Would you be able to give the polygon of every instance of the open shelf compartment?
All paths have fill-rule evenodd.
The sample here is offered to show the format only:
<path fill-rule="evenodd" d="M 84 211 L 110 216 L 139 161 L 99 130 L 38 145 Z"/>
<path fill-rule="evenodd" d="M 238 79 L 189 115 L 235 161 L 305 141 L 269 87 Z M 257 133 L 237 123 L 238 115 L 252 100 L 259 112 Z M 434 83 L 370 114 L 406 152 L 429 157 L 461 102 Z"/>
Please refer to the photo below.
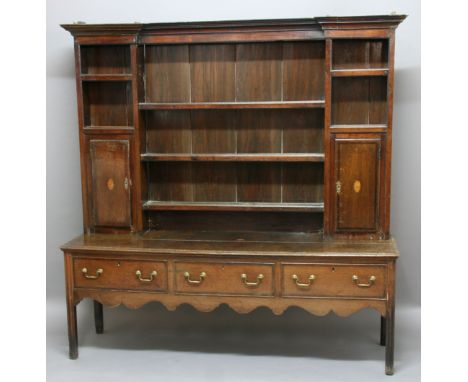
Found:
<path fill-rule="evenodd" d="M 323 163 L 310 163 L 306 165 L 299 163 L 238 163 L 216 162 L 148 162 L 146 170 L 146 176 L 148 180 L 147 193 L 147 200 L 143 205 L 143 209 L 156 210 L 186 210 L 257 211 L 288 211 L 319 212 L 323 211 Z"/>
<path fill-rule="evenodd" d="M 376 69 L 388 69 L 388 39 L 335 39 L 332 43 L 332 71 L 339 70 L 353 70 Z"/>
<path fill-rule="evenodd" d="M 258 103 L 257 107 L 266 107 L 261 103 L 270 102 L 278 103 L 296 101 L 324 101 L 324 70 L 325 48 L 324 41 L 301 42 L 248 43 L 228 44 L 211 44 L 149 45 L 145 46 L 145 82 L 143 109 L 152 103 L 162 108 L 164 104 L 182 104 L 186 108 L 192 103 L 199 107 L 206 105 L 219 107 L 223 106 L 236 107 L 232 103 L 241 103 L 247 107 L 251 103 Z M 303 106 L 306 107 L 314 104 L 310 103 Z"/>
<path fill-rule="evenodd" d="M 129 45 L 97 45 L 93 46 L 87 45 L 80 46 L 81 70 L 82 77 L 91 76 L 120 75 L 131 75 L 130 50 Z"/>
<path fill-rule="evenodd" d="M 332 79 L 332 86 L 331 125 L 386 125 L 388 113 L 387 94 L 387 77 L 336 77 Z"/>
<path fill-rule="evenodd" d="M 269 110 L 193 110 L 149 111 L 145 112 L 146 128 L 146 151 L 141 158 L 145 160 L 165 160 L 164 155 L 172 154 L 172 160 L 195 160 L 199 159 L 226 160 L 276 160 L 321 161 L 323 157 L 323 130 L 324 118 L 322 109 L 299 110 Z"/>
<path fill-rule="evenodd" d="M 132 102 L 131 83 L 126 81 L 115 81 L 109 82 L 83 82 L 82 86 L 83 92 L 84 124 L 86 128 L 101 127 L 128 127 L 133 126 L 133 113 Z"/>

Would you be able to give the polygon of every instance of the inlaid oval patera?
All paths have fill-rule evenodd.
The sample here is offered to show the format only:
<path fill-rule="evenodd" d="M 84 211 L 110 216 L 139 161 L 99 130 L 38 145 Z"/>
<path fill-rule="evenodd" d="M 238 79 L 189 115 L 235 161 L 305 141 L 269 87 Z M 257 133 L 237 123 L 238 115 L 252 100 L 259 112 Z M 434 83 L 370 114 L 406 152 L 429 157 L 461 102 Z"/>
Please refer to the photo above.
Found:
<path fill-rule="evenodd" d="M 114 182 L 112 178 L 109 178 L 107 182 L 107 186 L 108 190 L 112 191 L 114 188 Z"/>
<path fill-rule="evenodd" d="M 353 188 L 356 193 L 359 193 L 361 189 L 361 182 L 358 180 L 356 180 L 353 185 Z"/>

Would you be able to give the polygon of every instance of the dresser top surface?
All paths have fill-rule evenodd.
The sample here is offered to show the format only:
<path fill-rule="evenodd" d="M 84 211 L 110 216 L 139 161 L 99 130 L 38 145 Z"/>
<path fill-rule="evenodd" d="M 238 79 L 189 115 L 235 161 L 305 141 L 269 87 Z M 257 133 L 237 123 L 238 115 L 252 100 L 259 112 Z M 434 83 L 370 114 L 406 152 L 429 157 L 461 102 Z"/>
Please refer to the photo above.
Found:
<path fill-rule="evenodd" d="M 295 29 L 322 29 L 351 28 L 355 29 L 366 28 L 393 28 L 397 26 L 408 16 L 404 15 L 395 15 L 390 15 L 345 16 L 334 16 L 303 18 L 277 19 L 235 20 L 185 22 L 153 23 L 142 23 L 96 24 L 81 22 L 77 22 L 70 24 L 62 24 L 61 26 L 72 34 L 77 36 L 81 35 L 106 33 L 117 34 L 133 34 L 142 32 L 147 33 L 156 33 L 164 31 L 172 33 L 179 31 L 196 31 L 209 30 L 220 32 L 224 29 L 250 29 L 254 28 L 259 30 L 280 28 Z"/>
<path fill-rule="evenodd" d="M 364 240 L 324 239 L 321 234 L 313 233 L 269 232 L 224 232 L 202 231 L 171 231 L 159 230 L 135 234 L 85 234 L 77 237 L 61 247 L 62 250 L 72 252 L 101 252 L 138 253 L 155 254 L 160 253 L 173 254 L 216 255 L 261 255 L 288 256 L 346 256 L 350 255 L 362 257 L 398 257 L 399 253 L 394 239 L 384 240 Z"/>

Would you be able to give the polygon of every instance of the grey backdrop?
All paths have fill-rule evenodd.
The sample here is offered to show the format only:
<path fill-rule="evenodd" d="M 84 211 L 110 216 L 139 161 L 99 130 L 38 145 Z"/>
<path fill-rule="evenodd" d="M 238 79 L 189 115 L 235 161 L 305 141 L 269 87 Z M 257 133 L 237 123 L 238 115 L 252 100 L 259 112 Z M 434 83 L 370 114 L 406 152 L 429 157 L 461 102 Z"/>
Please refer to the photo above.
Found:
<path fill-rule="evenodd" d="M 82 215 L 76 99 L 74 73 L 73 41 L 69 33 L 60 28 L 58 24 L 79 21 L 91 23 L 198 21 L 205 20 L 297 18 L 331 15 L 373 15 L 397 13 L 410 15 L 397 29 L 395 71 L 391 230 L 397 240 L 401 255 L 397 270 L 397 318 L 399 309 L 418 307 L 420 303 L 420 37 L 420 1 L 340 1 L 278 0 L 225 2 L 201 0 L 193 1 L 163 1 L 85 0 L 77 1 L 47 0 L 47 267 L 48 335 L 48 346 L 56 345 L 61 347 L 57 354 L 65 356 L 66 336 L 64 318 L 64 290 L 63 261 L 59 246 L 82 232 Z M 152 309 L 170 322 L 182 322 L 190 328 L 190 323 L 200 324 L 198 312 L 188 308 L 181 308 L 169 314 L 161 307 L 132 312 L 128 322 L 146 317 L 145 310 Z M 203 315 L 203 323 L 209 326 L 221 318 L 241 328 L 252 321 L 231 314 L 228 309 L 221 308 L 219 312 Z M 297 313 L 284 315 L 285 328 L 307 320 L 308 316 Z M 275 318 L 267 312 L 263 312 L 260 319 L 266 324 L 277 325 Z M 359 313 L 364 320 L 377 329 L 372 313 Z M 88 317 L 91 306 L 81 303 L 78 308 L 82 310 L 79 317 Z M 418 342 L 418 324 L 414 324 L 414 341 Z M 106 311 L 106 325 L 113 316 Z M 119 308 L 115 312 L 115 317 L 119 316 Z M 89 330 L 90 322 L 84 330 Z"/>

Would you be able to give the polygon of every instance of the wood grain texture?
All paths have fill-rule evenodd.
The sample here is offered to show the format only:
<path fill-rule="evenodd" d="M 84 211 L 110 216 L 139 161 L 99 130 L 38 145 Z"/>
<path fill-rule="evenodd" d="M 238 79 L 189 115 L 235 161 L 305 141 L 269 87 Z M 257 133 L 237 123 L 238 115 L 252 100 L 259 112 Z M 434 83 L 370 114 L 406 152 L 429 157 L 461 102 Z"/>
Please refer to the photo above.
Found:
<path fill-rule="evenodd" d="M 273 281 L 273 264 L 251 263 L 200 262 L 176 261 L 174 267 L 175 287 L 176 293 L 196 294 L 236 295 L 239 296 L 247 295 L 268 296 L 273 296 L 274 292 Z M 256 286 L 249 286 L 244 283 L 241 278 L 242 273 L 247 275 L 247 282 L 258 282 L 257 278 L 260 274 L 264 276 L 263 280 Z M 185 271 L 190 274 L 189 280 L 201 282 L 198 284 L 192 284 L 187 281 L 184 276 Z M 203 272 L 207 275 L 202 281 L 199 275 Z"/>
<path fill-rule="evenodd" d="M 247 314 L 260 307 L 264 307 L 268 308 L 276 315 L 282 315 L 289 307 L 298 307 L 316 316 L 325 316 L 333 313 L 341 317 L 347 317 L 354 313 L 367 308 L 373 309 L 382 315 L 385 310 L 386 301 L 374 300 L 350 300 L 328 299 L 301 299 L 262 298 L 246 296 L 239 297 L 237 296 L 224 296 L 170 295 L 141 292 L 137 294 L 123 291 L 91 290 L 83 289 L 76 292 L 76 300 L 80 300 L 84 298 L 92 298 L 110 307 L 116 307 L 122 305 L 131 309 L 137 309 L 150 302 L 156 301 L 162 303 L 168 310 L 173 311 L 177 309 L 181 304 L 188 304 L 200 312 L 211 312 L 217 308 L 222 304 L 226 304 L 237 313 L 242 314 Z"/>
<path fill-rule="evenodd" d="M 138 107 L 142 110 L 182 110 L 205 109 L 284 109 L 319 109 L 325 106 L 324 101 L 320 100 L 304 100 L 300 101 L 255 101 L 217 102 L 162 102 L 158 103 L 150 102 L 141 102 Z"/>
<path fill-rule="evenodd" d="M 191 90 L 191 102 L 212 102 L 235 101 L 235 65 L 236 45 L 216 44 L 214 45 L 190 45 L 190 66 L 191 74 L 190 78 Z"/>
<path fill-rule="evenodd" d="M 249 153 L 215 154 L 164 154 L 146 153 L 141 155 L 141 160 L 146 162 L 155 161 L 169 161 L 174 162 L 172 161 L 219 162 L 227 161 L 234 162 L 324 162 L 324 153 L 293 153 L 289 154 L 275 153 L 265 153 L 253 154 Z"/>
<path fill-rule="evenodd" d="M 145 49 L 146 102 L 188 102 L 191 100 L 190 91 L 190 78 L 189 49 L 187 45 L 169 46 L 147 45 Z"/>
<path fill-rule="evenodd" d="M 278 164 L 260 163 L 253 163 L 246 165 L 239 163 L 237 166 L 237 179 L 238 183 L 237 192 L 237 200 L 243 202 L 281 202 L 281 168 Z"/>
<path fill-rule="evenodd" d="M 388 39 L 358 40 L 339 40 L 339 39 L 334 42 L 333 49 L 333 69 L 358 69 L 381 68 L 388 68 Z"/>
<path fill-rule="evenodd" d="M 385 298 L 386 294 L 386 275 L 387 271 L 385 266 L 359 265 L 343 265 L 334 263 L 329 265 L 315 264 L 286 264 L 282 265 L 282 290 L 283 296 L 308 298 L 313 297 L 345 297 L 368 298 Z M 375 282 L 368 287 L 359 287 L 353 280 L 353 276 L 359 276 L 359 284 L 368 284 L 370 277 L 375 276 Z M 293 278 L 293 274 L 298 277 L 298 283 L 303 284 L 311 284 L 308 286 L 298 286 L 296 282 Z M 308 278 L 312 275 L 316 278 L 309 282 Z"/>
<path fill-rule="evenodd" d="M 281 71 L 282 61 L 282 44 L 241 44 L 237 46 L 236 59 L 236 101 L 274 101 L 282 99 L 281 89 L 282 83 Z"/>
<path fill-rule="evenodd" d="M 387 120 L 387 90 L 386 77 L 345 77 L 341 78 L 333 78 L 332 85 L 332 125 L 355 124 L 386 124 Z"/>
<path fill-rule="evenodd" d="M 377 232 L 380 228 L 380 182 L 382 166 L 380 156 L 381 158 L 382 143 L 378 136 L 358 139 L 334 137 L 334 149 L 335 183 L 339 181 L 340 185 L 335 191 L 335 230 L 364 231 Z"/>
<path fill-rule="evenodd" d="M 90 157 L 89 161 L 90 175 L 89 183 L 91 187 L 92 212 L 93 222 L 93 226 L 122 227 L 129 227 L 131 224 L 131 217 L 130 168 L 130 143 L 128 140 L 90 139 L 89 146 Z"/>
<path fill-rule="evenodd" d="M 211 201 L 236 201 L 236 168 L 235 164 L 229 163 L 216 164 L 215 168 L 212 163 L 194 163 L 192 166 L 193 200 L 198 202 Z"/>
<path fill-rule="evenodd" d="M 140 161 L 141 151 L 145 149 L 145 137 L 144 127 L 145 119 L 140 114 L 138 107 L 138 102 L 144 91 L 142 80 L 142 75 L 139 70 L 143 61 L 142 51 L 135 45 L 130 45 L 130 58 L 132 79 L 131 83 L 132 89 L 132 100 L 133 120 L 134 128 L 131 151 L 131 174 L 132 204 L 133 219 L 132 220 L 132 231 L 140 231 L 144 229 L 142 211 L 140 207 L 142 202 L 142 195 L 146 195 L 146 180 L 142 170 Z"/>
<path fill-rule="evenodd" d="M 123 260 L 119 258 L 111 259 L 86 259 L 77 257 L 74 261 L 74 284 L 76 288 L 93 288 L 114 289 L 137 290 L 143 290 L 156 292 L 167 291 L 167 286 L 168 274 L 167 263 L 163 261 L 137 261 Z M 139 280 L 136 274 L 136 270 L 142 273 L 141 277 L 145 279 L 150 279 L 151 272 L 156 271 L 157 273 L 151 282 L 144 282 Z M 88 275 L 95 276 L 97 269 L 102 269 L 102 274 L 96 279 L 87 279 L 82 271 L 85 267 Z"/>
<path fill-rule="evenodd" d="M 190 117 L 192 133 L 192 153 L 236 153 L 237 149 L 236 126 L 236 112 L 228 110 L 212 110 L 208 111 L 196 110 L 190 111 Z"/>
<path fill-rule="evenodd" d="M 281 123 L 282 125 L 282 153 L 324 153 L 324 114 L 323 110 L 286 111 L 282 111 Z"/>
<path fill-rule="evenodd" d="M 60 248 L 66 252 L 80 253 L 81 258 L 86 253 L 93 255 L 98 254 L 104 258 L 118 253 L 122 256 L 135 256 L 151 260 L 163 259 L 177 255 L 186 255 L 190 258 L 209 256 L 238 256 L 244 259 L 255 255 L 262 259 L 280 257 L 282 261 L 305 259 L 309 262 L 337 260 L 341 259 L 347 262 L 369 262 L 376 264 L 398 257 L 399 253 L 394 239 L 384 240 L 336 239 L 326 238 L 316 232 L 302 232 L 278 229 L 263 232 L 253 229 L 245 230 L 242 224 L 237 225 L 237 231 L 224 215 L 217 222 L 218 229 L 207 230 L 204 222 L 215 217 L 208 213 L 199 214 L 202 218 L 197 222 L 192 219 L 195 213 L 177 213 L 179 222 L 186 222 L 185 230 L 175 226 L 176 217 L 172 224 L 168 213 L 164 221 L 169 229 L 158 229 L 136 234 L 86 234 L 78 236 Z M 268 220 L 278 220 L 278 216 L 284 216 L 289 214 L 266 214 L 265 224 Z M 254 214 L 249 220 L 259 222 L 262 214 Z M 219 222 L 224 220 L 226 226 L 219 230 Z M 301 214 L 291 214 L 293 218 L 292 223 Z M 245 218 L 243 224 L 249 225 Z M 193 228 L 199 223 L 199 229 Z"/>
<path fill-rule="evenodd" d="M 290 212 L 288 205 L 276 203 L 265 208 L 263 203 L 257 208 L 258 204 L 249 203 L 246 212 L 238 212 L 243 210 L 242 203 L 237 202 L 234 207 L 230 206 L 232 212 L 225 212 L 226 205 L 214 204 L 215 211 L 200 211 L 199 209 L 183 211 L 179 210 L 173 211 L 167 211 L 147 212 L 149 221 L 149 228 L 153 230 L 176 230 L 213 231 L 219 234 L 225 231 L 237 231 L 241 229 L 242 231 L 263 232 L 299 232 L 306 233 L 319 231 L 322 227 L 323 215 L 318 212 L 312 213 L 294 212 Z"/>
<path fill-rule="evenodd" d="M 319 100 L 324 99 L 324 68 L 325 46 L 323 41 L 315 42 L 293 43 L 283 43 L 283 98 L 285 101 L 296 100 Z"/>
<path fill-rule="evenodd" d="M 158 201 L 150 200 L 144 203 L 142 209 L 150 211 L 231 211 L 254 212 L 258 211 L 291 212 L 302 212 L 306 213 L 323 211 L 323 203 L 319 202 L 309 202 L 305 203 L 295 202 L 280 203 L 260 202 L 255 202 L 213 201 L 213 199 L 230 199 L 233 197 L 229 193 L 225 195 L 220 192 L 224 189 L 218 185 L 211 188 L 205 186 L 209 192 L 216 195 L 208 197 L 201 193 L 194 196 L 200 199 L 209 198 L 209 201 L 180 202 L 176 201 Z M 232 192 L 231 187 L 226 187 L 228 192 Z M 293 199 L 297 199 L 296 194 Z"/>
<path fill-rule="evenodd" d="M 151 164 L 148 165 L 148 196 L 150 200 L 173 201 L 193 201 L 193 196 L 192 169 L 191 163 L 175 163 L 171 164 L 165 163 L 159 163 L 156 165 Z"/>
<path fill-rule="evenodd" d="M 323 164 L 319 163 L 309 163 L 306 165 L 299 165 L 288 163 L 284 163 L 282 166 L 282 203 L 288 203 L 292 202 L 299 203 L 309 203 L 314 202 L 323 203 L 323 185 L 324 183 Z"/>
<path fill-rule="evenodd" d="M 84 125 L 89 127 L 98 126 L 133 126 L 133 117 L 131 87 L 130 83 L 125 80 L 120 82 L 87 82 L 83 83 Z"/>
<path fill-rule="evenodd" d="M 242 110 L 237 113 L 237 153 L 266 153 L 281 152 L 281 141 L 282 137 L 281 130 L 282 125 L 281 112 L 277 111 L 263 110 L 249 111 L 251 110 Z"/>
<path fill-rule="evenodd" d="M 106 74 L 131 74 L 130 63 L 130 50 L 129 46 L 87 46 L 80 46 L 81 52 L 81 74 L 99 74 L 101 75 Z"/>
<path fill-rule="evenodd" d="M 66 290 L 67 323 L 68 334 L 69 352 L 69 359 L 78 359 L 78 342 L 77 323 L 77 319 L 76 304 L 79 302 L 75 300 L 74 291 L 74 287 L 72 273 L 73 275 L 73 263 L 71 254 L 65 253 L 64 254 L 65 282 Z"/>
<path fill-rule="evenodd" d="M 146 151 L 158 153 L 192 153 L 192 142 L 191 119 L 190 112 L 186 111 L 153 111 L 145 114 L 146 126 Z"/>

